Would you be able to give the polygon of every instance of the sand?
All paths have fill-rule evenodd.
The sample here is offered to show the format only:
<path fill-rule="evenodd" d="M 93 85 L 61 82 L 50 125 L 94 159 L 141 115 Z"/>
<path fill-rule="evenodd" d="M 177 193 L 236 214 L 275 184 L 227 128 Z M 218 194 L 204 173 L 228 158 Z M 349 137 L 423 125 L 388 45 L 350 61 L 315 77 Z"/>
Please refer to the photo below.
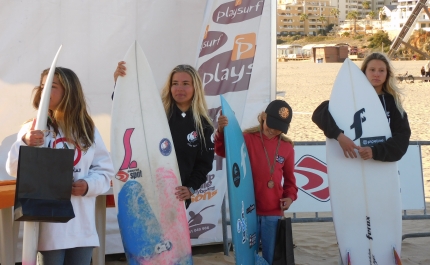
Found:
<path fill-rule="evenodd" d="M 278 63 L 277 82 L 277 91 L 285 91 L 285 97 L 277 97 L 284 99 L 292 106 L 294 115 L 288 135 L 295 141 L 325 141 L 324 134 L 311 122 L 311 113 L 322 101 L 329 98 L 334 80 L 342 63 L 318 64 L 308 61 L 290 61 Z M 338 252 L 333 223 L 307 223 L 293 224 L 293 234 L 295 246 L 295 260 L 297 265 L 313 265 L 338 264 Z M 409 120 L 412 131 L 411 140 L 422 141 L 430 141 L 430 82 L 415 81 L 411 84 L 402 83 L 398 85 L 404 90 L 404 107 L 409 116 Z M 404 239 L 402 246 L 402 260 L 404 265 L 430 265 L 430 237 Z M 224 256 L 222 252 L 215 253 L 194 254 L 194 265 L 209 265 L 234 264 L 234 256 Z M 427 209 L 430 209 L 430 146 L 422 146 L 422 160 Z M 426 61 L 393 61 L 396 75 L 400 73 L 403 74 L 407 71 L 415 76 L 420 76 L 420 70 Z M 403 221 L 403 234 L 412 233 L 430 233 L 430 220 L 415 220 L 411 221 Z M 113 265 L 126 264 L 126 262 L 112 262 L 106 263 Z M 413 211 L 408 214 L 422 214 L 422 211 Z M 360 66 L 361 62 L 356 63 Z"/>

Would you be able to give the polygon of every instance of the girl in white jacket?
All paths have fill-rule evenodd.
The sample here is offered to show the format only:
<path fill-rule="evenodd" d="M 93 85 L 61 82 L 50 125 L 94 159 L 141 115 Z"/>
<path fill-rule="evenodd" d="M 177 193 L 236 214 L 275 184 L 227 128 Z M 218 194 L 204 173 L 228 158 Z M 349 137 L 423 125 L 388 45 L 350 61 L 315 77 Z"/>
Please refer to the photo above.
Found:
<path fill-rule="evenodd" d="M 19 152 L 20 145 L 75 149 L 74 169 L 71 202 L 74 209 L 75 217 L 66 223 L 40 223 L 40 230 L 38 248 L 38 261 L 40 265 L 90 264 L 93 247 L 99 246 L 99 239 L 96 231 L 95 220 L 95 200 L 97 196 L 106 192 L 110 186 L 110 180 L 114 173 L 111 159 L 102 139 L 86 109 L 86 104 L 82 88 L 79 79 L 71 69 L 56 67 L 54 76 L 50 101 L 47 127 L 48 131 L 34 130 L 34 120 L 27 123 L 22 127 L 18 134 L 17 140 L 13 145 L 8 155 L 6 166 L 7 172 L 16 178 Z M 38 109 L 42 93 L 49 69 L 42 71 L 40 83 L 34 90 L 33 106 Z"/>

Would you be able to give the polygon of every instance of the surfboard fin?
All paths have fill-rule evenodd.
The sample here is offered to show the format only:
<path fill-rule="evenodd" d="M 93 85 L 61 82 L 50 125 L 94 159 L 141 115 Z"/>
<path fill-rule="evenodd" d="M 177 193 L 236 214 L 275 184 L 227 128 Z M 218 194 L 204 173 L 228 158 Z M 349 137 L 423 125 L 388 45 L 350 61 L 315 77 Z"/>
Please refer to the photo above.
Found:
<path fill-rule="evenodd" d="M 395 248 L 393 246 L 393 252 L 395 260 L 395 264 L 398 265 L 402 265 L 402 262 Z"/>

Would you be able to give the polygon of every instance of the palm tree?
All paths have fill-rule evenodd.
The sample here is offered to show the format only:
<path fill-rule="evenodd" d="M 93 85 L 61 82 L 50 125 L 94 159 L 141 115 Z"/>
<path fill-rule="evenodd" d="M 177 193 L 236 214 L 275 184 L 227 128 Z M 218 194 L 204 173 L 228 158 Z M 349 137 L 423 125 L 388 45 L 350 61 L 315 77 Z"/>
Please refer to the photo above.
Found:
<path fill-rule="evenodd" d="M 304 30 L 305 36 L 307 35 L 306 32 L 306 20 L 308 20 L 308 15 L 304 13 L 303 12 L 300 16 L 300 21 L 303 21 L 304 23 Z"/>
<path fill-rule="evenodd" d="M 331 9 L 330 11 L 330 15 L 332 15 L 336 18 L 338 18 L 340 13 L 339 9 Z"/>
<path fill-rule="evenodd" d="M 385 9 L 381 8 L 379 10 L 379 17 L 381 29 L 382 31 L 382 21 L 386 19 L 386 15 L 384 10 Z"/>
<path fill-rule="evenodd" d="M 321 25 L 324 26 L 324 23 L 328 21 L 327 20 L 324 16 L 320 16 L 318 19 L 319 22 L 321 22 Z M 324 34 L 326 32 L 325 28 L 324 30 Z"/>
<path fill-rule="evenodd" d="M 346 18 L 350 20 L 353 20 L 354 24 L 354 34 L 357 34 L 356 27 L 356 22 L 359 16 L 357 11 L 351 11 L 347 14 Z"/>
<path fill-rule="evenodd" d="M 366 10 L 370 9 L 370 5 L 371 3 L 370 2 L 366 0 L 367 1 L 365 1 L 362 3 L 363 9 L 367 9 Z"/>
<path fill-rule="evenodd" d="M 368 16 L 370 20 L 370 24 L 372 28 L 372 34 L 373 32 L 373 20 L 376 14 L 376 12 L 372 10 L 372 12 L 371 10 L 368 14 Z"/>

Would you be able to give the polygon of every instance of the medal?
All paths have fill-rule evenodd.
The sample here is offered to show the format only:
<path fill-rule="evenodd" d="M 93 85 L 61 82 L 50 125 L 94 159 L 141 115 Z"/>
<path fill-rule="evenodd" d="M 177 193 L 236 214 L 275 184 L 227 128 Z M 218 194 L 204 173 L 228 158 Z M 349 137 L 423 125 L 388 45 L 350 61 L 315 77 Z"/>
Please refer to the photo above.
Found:
<path fill-rule="evenodd" d="M 272 189 L 274 187 L 274 183 L 273 180 L 270 180 L 270 182 L 269 180 L 267 184 L 268 188 Z"/>

